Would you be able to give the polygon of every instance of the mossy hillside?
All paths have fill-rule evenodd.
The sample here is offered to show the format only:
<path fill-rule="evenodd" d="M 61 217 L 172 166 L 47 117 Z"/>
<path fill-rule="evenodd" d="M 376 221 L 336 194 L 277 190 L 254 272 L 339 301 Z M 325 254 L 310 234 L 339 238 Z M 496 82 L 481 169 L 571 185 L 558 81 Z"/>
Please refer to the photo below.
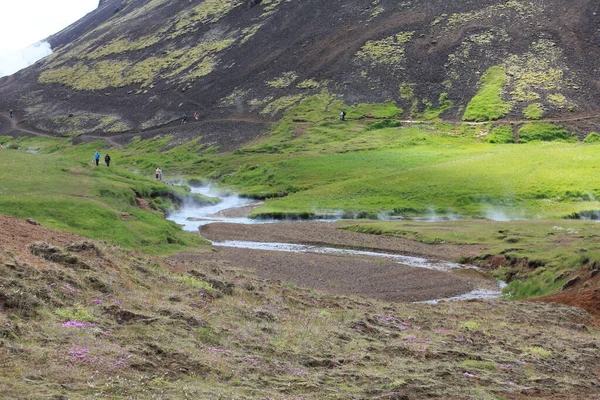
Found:
<path fill-rule="evenodd" d="M 100 90 L 112 87 L 116 88 L 135 84 L 145 87 L 151 85 L 156 78 L 167 79 L 175 79 L 182 81 L 204 76 L 212 72 L 215 64 L 214 56 L 232 45 L 235 41 L 232 37 L 219 40 L 209 40 L 190 47 L 169 52 L 165 55 L 151 57 L 134 62 L 127 59 L 104 60 L 88 65 L 81 62 L 69 67 L 65 66 L 44 71 L 39 75 L 38 82 L 44 84 L 65 84 L 76 90 Z"/>
<path fill-rule="evenodd" d="M 509 283 L 503 292 L 508 299 L 522 299 L 547 295 L 559 291 L 565 282 L 582 271 L 596 268 L 600 263 L 600 246 L 595 238 L 598 223 L 591 221 L 559 220 L 536 220 L 494 221 L 466 220 L 468 221 L 396 222 L 373 221 L 347 222 L 339 223 L 341 228 L 353 231 L 388 236 L 401 237 L 426 243 L 484 245 L 485 249 L 481 254 L 466 256 L 459 261 L 476 263 L 488 268 L 493 262 L 494 276 Z"/>
<path fill-rule="evenodd" d="M 151 253 L 171 253 L 193 246 L 201 246 L 207 243 L 196 236 L 184 232 L 175 224 L 164 219 L 164 212 L 189 197 L 183 188 L 176 188 L 153 182 L 114 166 L 107 168 L 101 164 L 98 168 L 92 165 L 93 144 L 79 147 L 86 153 L 86 158 L 55 154 L 30 154 L 23 151 L 3 151 L 2 190 L 0 194 L 0 205 L 2 213 L 24 219 L 33 218 L 45 226 L 72 232 L 92 238 L 104 240 L 110 243 Z M 143 198 L 158 211 L 148 211 L 137 207 L 136 197 Z M 21 146 L 47 146 L 51 151 L 51 144 L 27 141 L 11 143 Z M 194 201 L 210 201 L 198 198 Z"/>
<path fill-rule="evenodd" d="M 379 65 L 387 65 L 399 70 L 405 69 L 405 45 L 410 42 L 415 32 L 401 32 L 380 40 L 369 40 L 356 54 L 356 59 L 368 63 L 371 67 L 375 67 Z"/>

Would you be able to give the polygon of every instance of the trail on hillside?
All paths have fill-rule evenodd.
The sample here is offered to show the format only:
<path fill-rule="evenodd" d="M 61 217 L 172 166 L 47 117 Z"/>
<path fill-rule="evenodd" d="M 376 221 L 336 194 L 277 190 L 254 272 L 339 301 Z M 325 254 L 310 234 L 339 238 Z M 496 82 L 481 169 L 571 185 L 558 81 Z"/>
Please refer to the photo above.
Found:
<path fill-rule="evenodd" d="M 260 116 L 250 115 L 235 115 L 224 118 L 211 118 L 196 120 L 189 116 L 187 121 L 184 124 L 181 117 L 169 121 L 162 125 L 146 129 L 139 129 L 122 132 L 105 134 L 101 135 L 95 134 L 82 134 L 76 137 L 78 141 L 103 140 L 107 142 L 110 146 L 118 148 L 122 150 L 125 146 L 118 141 L 125 141 L 136 135 L 157 135 L 165 133 L 177 133 L 177 128 L 184 127 L 188 129 L 195 124 L 201 124 L 237 122 L 252 124 L 267 124 L 276 122 L 276 120 Z M 600 112 L 594 111 L 566 118 L 551 118 L 534 120 L 503 119 L 492 121 L 486 121 L 476 122 L 444 119 L 436 120 L 407 119 L 399 121 L 404 124 L 425 125 L 443 123 L 444 124 L 478 126 L 493 123 L 499 123 L 522 124 L 536 122 L 558 123 L 580 121 L 595 119 L 600 119 Z M 22 126 L 22 121 L 14 117 L 10 118 L 8 112 L 0 112 L 0 118 L 10 121 L 11 131 L 21 133 L 25 136 L 31 135 L 41 137 L 56 138 L 62 136 Z M 354 121 L 381 120 L 379 118 L 367 117 L 362 117 Z"/>

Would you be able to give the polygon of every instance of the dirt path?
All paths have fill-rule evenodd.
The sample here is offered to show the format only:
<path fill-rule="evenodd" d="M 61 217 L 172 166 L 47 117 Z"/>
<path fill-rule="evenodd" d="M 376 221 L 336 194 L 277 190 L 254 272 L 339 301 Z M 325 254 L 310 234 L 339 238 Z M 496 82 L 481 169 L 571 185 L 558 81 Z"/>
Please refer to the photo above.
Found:
<path fill-rule="evenodd" d="M 52 138 L 57 137 L 49 134 L 31 130 L 26 128 L 21 127 L 17 117 L 15 115 L 11 118 L 8 112 L 0 112 L 0 118 L 4 119 L 11 127 L 11 130 L 22 132 L 29 135 Z"/>
<path fill-rule="evenodd" d="M 400 264 L 393 260 L 378 257 L 304 253 L 290 253 L 222 247 L 217 246 L 218 252 L 200 257 L 190 254 L 178 254 L 175 259 L 198 262 L 224 261 L 233 268 L 250 269 L 263 278 L 292 282 L 297 285 L 338 294 L 351 294 L 391 301 L 419 301 L 456 296 L 486 285 L 493 287 L 495 283 L 476 276 L 459 273 L 451 273 L 411 267 Z M 483 247 L 475 246 L 426 245 L 399 238 L 393 238 L 362 234 L 336 229 L 336 223 L 284 223 L 248 225 L 224 223 L 214 223 L 201 227 L 201 235 L 215 242 L 230 240 L 291 243 L 328 247 L 340 247 L 408 255 L 455 261 L 460 255 L 477 253 Z"/>

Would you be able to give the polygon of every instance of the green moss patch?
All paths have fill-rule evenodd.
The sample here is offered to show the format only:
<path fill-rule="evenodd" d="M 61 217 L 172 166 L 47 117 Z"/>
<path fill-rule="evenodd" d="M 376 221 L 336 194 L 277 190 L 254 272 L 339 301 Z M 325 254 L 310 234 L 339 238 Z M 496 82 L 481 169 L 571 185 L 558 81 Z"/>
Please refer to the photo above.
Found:
<path fill-rule="evenodd" d="M 512 107 L 509 103 L 502 100 L 503 87 L 507 81 L 507 76 L 505 70 L 500 66 L 490 67 L 481 79 L 479 83 L 480 88 L 478 92 L 468 104 L 462 119 L 468 121 L 488 121 L 500 119 L 508 114 Z"/>

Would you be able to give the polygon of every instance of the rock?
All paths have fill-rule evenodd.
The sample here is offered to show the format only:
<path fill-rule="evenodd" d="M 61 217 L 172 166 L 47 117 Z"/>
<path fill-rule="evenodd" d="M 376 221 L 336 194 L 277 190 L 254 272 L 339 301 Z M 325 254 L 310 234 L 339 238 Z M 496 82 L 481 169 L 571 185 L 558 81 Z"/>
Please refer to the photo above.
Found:
<path fill-rule="evenodd" d="M 563 291 L 573 286 L 579 282 L 581 277 L 577 276 L 576 277 L 568 281 L 562 286 L 561 290 L 563 290 Z"/>
<path fill-rule="evenodd" d="M 571 324 L 571 329 L 585 332 L 589 332 L 589 330 L 587 326 L 583 324 L 573 324 L 572 326 Z"/>
<path fill-rule="evenodd" d="M 31 218 L 29 218 L 25 221 L 28 223 L 32 225 L 38 226 L 41 224 L 39 223 L 33 219 Z"/>
<path fill-rule="evenodd" d="M 592 270 L 590 274 L 591 279 L 592 278 L 596 276 L 600 273 L 600 270 L 596 269 L 594 270 Z"/>
<path fill-rule="evenodd" d="M 66 248 L 66 250 L 73 252 L 92 252 L 99 256 L 103 254 L 102 253 L 100 249 L 93 243 L 88 241 L 83 241 L 81 242 L 74 242 L 69 244 Z"/>

